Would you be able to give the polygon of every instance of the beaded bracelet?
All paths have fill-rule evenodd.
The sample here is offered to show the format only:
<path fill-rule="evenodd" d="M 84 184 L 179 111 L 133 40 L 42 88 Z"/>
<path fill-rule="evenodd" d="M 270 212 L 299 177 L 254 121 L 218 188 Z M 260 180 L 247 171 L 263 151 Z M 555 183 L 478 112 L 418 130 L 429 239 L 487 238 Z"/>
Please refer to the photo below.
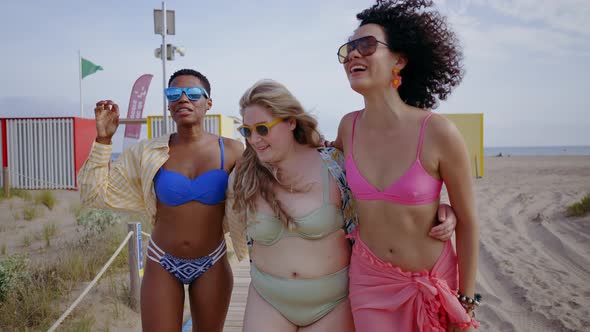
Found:
<path fill-rule="evenodd" d="M 472 298 L 461 293 L 457 291 L 457 297 L 461 304 L 465 309 L 468 313 L 474 311 L 475 307 L 479 306 L 480 302 L 482 298 L 481 294 L 477 293 L 475 293 L 474 298 Z"/>

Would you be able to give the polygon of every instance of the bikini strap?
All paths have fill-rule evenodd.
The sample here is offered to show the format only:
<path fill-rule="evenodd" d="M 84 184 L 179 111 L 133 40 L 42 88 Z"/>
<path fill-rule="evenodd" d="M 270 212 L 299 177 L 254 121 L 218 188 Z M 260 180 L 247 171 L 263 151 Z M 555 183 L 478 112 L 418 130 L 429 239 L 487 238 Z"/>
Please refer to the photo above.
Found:
<path fill-rule="evenodd" d="M 423 138 L 426 125 L 428 120 L 433 114 L 434 113 L 430 112 L 429 113 L 425 118 L 422 123 L 420 131 L 419 142 L 417 151 L 416 160 L 419 160 L 421 152 L 421 150 L 423 142 Z"/>
<path fill-rule="evenodd" d="M 357 119 L 360 113 L 360 111 L 357 111 L 353 121 L 352 127 L 351 140 L 351 155 L 353 155 L 354 149 L 353 150 L 354 144 L 354 135 L 356 124 Z"/>
<path fill-rule="evenodd" d="M 219 140 L 219 141 L 221 156 L 221 169 L 224 169 L 224 148 L 223 139 L 220 135 Z"/>
<path fill-rule="evenodd" d="M 322 169 L 323 189 L 323 199 L 324 203 L 329 203 L 330 201 L 331 192 L 330 187 L 330 178 L 329 180 L 330 175 L 328 167 L 322 161 Z"/>

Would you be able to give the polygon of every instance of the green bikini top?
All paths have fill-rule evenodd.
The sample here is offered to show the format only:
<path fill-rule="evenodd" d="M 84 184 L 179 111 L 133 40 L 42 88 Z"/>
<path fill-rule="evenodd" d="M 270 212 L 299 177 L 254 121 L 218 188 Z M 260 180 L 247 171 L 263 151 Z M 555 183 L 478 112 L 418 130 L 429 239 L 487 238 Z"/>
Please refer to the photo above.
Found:
<path fill-rule="evenodd" d="M 270 215 L 257 212 L 254 220 L 248 222 L 247 232 L 249 237 L 256 242 L 266 246 L 271 246 L 283 238 L 297 236 L 302 238 L 311 240 L 320 239 L 336 231 L 345 227 L 341 209 L 330 202 L 329 170 L 322 162 L 323 194 L 323 205 L 302 217 L 294 218 L 294 229 L 290 230 L 284 226 L 283 222 L 275 216 Z"/>

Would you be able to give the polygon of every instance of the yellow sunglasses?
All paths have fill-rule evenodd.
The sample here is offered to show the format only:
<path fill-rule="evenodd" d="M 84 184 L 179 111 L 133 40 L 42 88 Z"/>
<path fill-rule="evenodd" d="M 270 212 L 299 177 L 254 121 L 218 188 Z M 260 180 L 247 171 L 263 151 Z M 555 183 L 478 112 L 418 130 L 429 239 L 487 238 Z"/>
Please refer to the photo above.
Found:
<path fill-rule="evenodd" d="M 257 124 L 253 126 L 241 125 L 243 126 L 238 127 L 238 130 L 243 137 L 247 138 L 251 137 L 253 129 L 254 130 L 256 131 L 258 135 L 263 136 L 267 136 L 271 128 L 283 120 L 282 118 L 278 118 L 270 122 Z"/>

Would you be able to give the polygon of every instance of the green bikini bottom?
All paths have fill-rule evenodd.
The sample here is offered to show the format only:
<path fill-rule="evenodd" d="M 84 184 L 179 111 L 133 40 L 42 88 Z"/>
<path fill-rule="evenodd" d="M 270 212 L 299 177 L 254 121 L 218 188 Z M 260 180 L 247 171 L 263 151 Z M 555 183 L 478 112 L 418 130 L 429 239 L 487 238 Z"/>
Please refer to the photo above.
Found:
<path fill-rule="evenodd" d="M 272 276 L 259 270 L 254 264 L 250 264 L 250 270 L 251 280 L 253 286 L 263 299 L 280 312 L 284 317 L 297 326 L 307 326 L 317 321 L 326 315 L 343 301 L 347 299 L 349 282 L 348 271 L 348 266 L 339 271 L 329 275 L 318 278 L 308 279 L 295 279 Z"/>

